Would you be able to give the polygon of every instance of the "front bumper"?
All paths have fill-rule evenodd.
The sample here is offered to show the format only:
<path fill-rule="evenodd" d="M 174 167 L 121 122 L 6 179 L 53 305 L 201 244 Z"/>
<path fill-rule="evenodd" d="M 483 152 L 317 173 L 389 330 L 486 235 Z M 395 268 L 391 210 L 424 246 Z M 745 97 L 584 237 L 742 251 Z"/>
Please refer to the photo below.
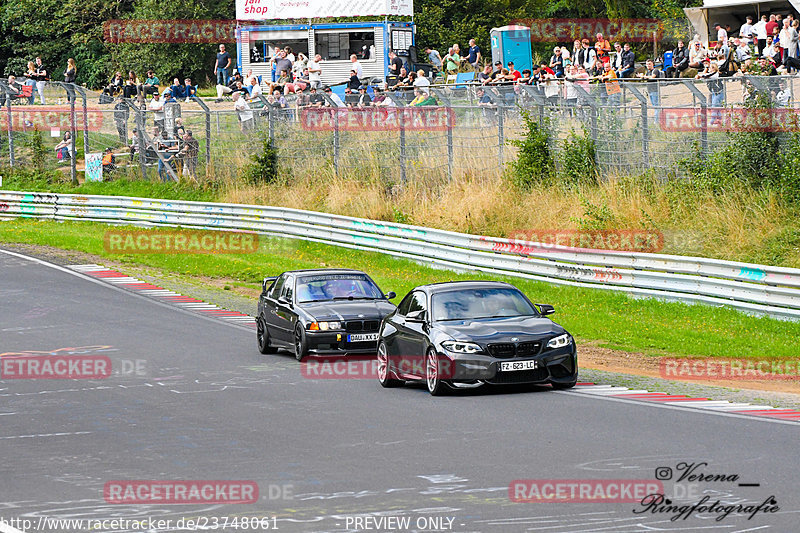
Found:
<path fill-rule="evenodd" d="M 535 356 L 500 359 L 488 355 L 440 354 L 440 364 L 451 365 L 448 372 L 442 372 L 442 378 L 450 381 L 468 383 L 478 381 L 491 384 L 554 383 L 567 383 L 574 382 L 577 378 L 577 364 L 576 349 L 574 343 L 569 346 L 543 352 Z M 521 362 L 523 361 L 536 361 L 537 368 L 529 370 L 500 371 L 501 362 Z"/>
<path fill-rule="evenodd" d="M 314 331 L 306 331 L 306 341 L 308 349 L 308 354 L 314 356 L 333 356 L 356 355 L 375 355 L 377 352 L 377 347 L 378 341 L 354 342 L 347 342 L 348 332 Z M 362 333 L 349 333 L 352 334 L 364 334 Z"/>

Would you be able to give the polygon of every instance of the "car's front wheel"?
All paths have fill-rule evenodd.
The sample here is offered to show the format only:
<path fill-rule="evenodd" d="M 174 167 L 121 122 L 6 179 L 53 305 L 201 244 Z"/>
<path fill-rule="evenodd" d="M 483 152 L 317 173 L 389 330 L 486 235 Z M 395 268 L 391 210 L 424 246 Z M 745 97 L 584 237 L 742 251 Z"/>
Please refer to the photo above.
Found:
<path fill-rule="evenodd" d="M 435 350 L 431 348 L 427 353 L 425 366 L 426 370 L 426 382 L 429 393 L 434 396 L 442 395 L 447 391 L 447 386 L 443 381 L 441 377 L 441 369 L 439 363 L 438 356 Z"/>
<path fill-rule="evenodd" d="M 390 368 L 390 362 L 386 346 L 384 342 L 380 341 L 377 352 L 378 366 L 377 372 L 380 385 L 386 388 L 395 387 L 402 385 L 404 381 L 393 378 L 395 375 Z"/>
<path fill-rule="evenodd" d="M 260 354 L 265 354 L 276 353 L 277 349 L 271 346 L 270 341 L 269 333 L 262 319 L 258 318 L 256 322 L 257 322 L 257 343 Z"/>
<path fill-rule="evenodd" d="M 298 324 L 295 330 L 294 340 L 295 356 L 298 361 L 303 361 L 307 354 L 308 350 L 307 343 L 304 330 L 301 325 Z"/>

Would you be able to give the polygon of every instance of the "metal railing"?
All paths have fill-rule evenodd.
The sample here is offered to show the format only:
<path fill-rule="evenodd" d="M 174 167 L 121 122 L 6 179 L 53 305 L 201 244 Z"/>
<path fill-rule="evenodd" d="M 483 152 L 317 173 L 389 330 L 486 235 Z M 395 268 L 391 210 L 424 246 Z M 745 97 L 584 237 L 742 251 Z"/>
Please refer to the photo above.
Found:
<path fill-rule="evenodd" d="M 619 291 L 640 297 L 653 297 L 681 302 L 728 306 L 750 313 L 767 315 L 784 319 L 800 319 L 800 270 L 703 258 L 556 247 L 521 241 L 465 234 L 415 226 L 278 207 L 121 197 L 0 191 L 0 218 L 32 217 L 59 220 L 79 220 L 142 226 L 175 226 L 225 231 L 247 231 L 387 254 L 458 271 L 476 271 L 519 277 L 552 283 Z"/>

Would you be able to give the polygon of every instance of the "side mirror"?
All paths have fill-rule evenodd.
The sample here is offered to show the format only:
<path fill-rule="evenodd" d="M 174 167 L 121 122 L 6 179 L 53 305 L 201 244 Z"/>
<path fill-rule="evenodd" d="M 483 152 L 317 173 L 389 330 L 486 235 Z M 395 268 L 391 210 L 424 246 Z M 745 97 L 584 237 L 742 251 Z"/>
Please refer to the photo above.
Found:
<path fill-rule="evenodd" d="M 393 291 L 391 291 L 386 294 L 385 293 L 385 298 L 388 299 L 393 299 L 396 297 L 396 293 Z"/>
<path fill-rule="evenodd" d="M 278 299 L 278 303 L 282 304 L 287 305 L 290 307 L 292 307 L 292 302 L 284 296 L 283 296 Z"/>
<path fill-rule="evenodd" d="M 415 311 L 406 315 L 406 320 L 409 322 L 421 323 L 425 323 L 427 314 L 425 310 L 418 310 L 420 311 Z"/>
<path fill-rule="evenodd" d="M 552 305 L 544 304 L 537 304 L 538 308 L 539 306 L 540 313 L 544 316 L 550 315 L 555 313 L 555 309 Z"/>

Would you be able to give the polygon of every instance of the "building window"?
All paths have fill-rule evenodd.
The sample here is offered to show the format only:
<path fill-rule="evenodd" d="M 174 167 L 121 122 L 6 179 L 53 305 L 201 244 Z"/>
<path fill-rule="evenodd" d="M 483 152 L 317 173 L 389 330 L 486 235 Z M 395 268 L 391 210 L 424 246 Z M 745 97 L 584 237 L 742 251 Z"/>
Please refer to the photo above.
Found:
<path fill-rule="evenodd" d="M 316 53 L 320 54 L 325 60 L 347 60 L 353 53 L 360 59 L 370 59 L 375 47 L 374 31 L 354 31 L 352 32 L 340 32 L 336 33 L 320 32 L 315 32 L 315 47 Z"/>

